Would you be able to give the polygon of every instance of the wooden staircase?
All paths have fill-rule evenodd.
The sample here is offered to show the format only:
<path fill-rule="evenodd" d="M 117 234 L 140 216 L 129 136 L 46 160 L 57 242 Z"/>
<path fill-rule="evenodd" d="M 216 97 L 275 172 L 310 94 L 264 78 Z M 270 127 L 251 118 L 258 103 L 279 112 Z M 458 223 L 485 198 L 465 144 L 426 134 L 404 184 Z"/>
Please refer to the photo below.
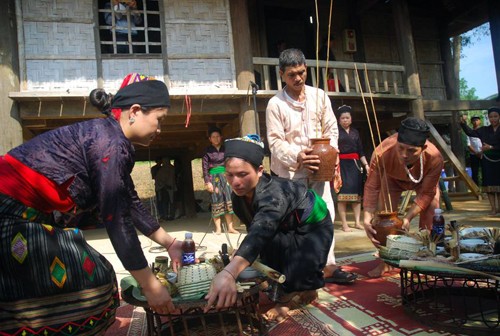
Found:
<path fill-rule="evenodd" d="M 482 199 L 482 195 L 480 189 L 468 174 L 458 159 L 448 146 L 437 130 L 435 128 L 429 121 L 426 121 L 430 129 L 431 136 L 434 140 L 434 144 L 438 147 L 445 158 L 445 165 L 451 165 L 454 169 L 454 170 L 458 175 L 442 177 L 442 182 L 452 182 L 461 180 L 465 183 L 469 191 L 465 192 L 447 192 L 447 195 L 451 198 L 457 197 L 464 198 L 472 197 L 472 198 L 480 200 Z"/>

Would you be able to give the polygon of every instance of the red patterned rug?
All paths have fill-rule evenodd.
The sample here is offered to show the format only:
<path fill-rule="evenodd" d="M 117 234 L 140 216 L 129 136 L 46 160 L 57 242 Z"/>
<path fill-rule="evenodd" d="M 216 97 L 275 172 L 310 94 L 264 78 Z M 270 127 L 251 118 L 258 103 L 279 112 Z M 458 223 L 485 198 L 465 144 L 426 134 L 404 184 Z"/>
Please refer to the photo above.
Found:
<path fill-rule="evenodd" d="M 279 336 L 283 335 L 304 336 L 365 335 L 373 336 L 382 335 L 410 335 L 414 336 L 435 335 L 454 335 L 449 333 L 434 330 L 418 322 L 405 313 L 401 304 L 399 271 L 395 270 L 386 277 L 375 279 L 367 277 L 367 272 L 375 267 L 378 262 L 371 254 L 364 254 L 337 260 L 344 269 L 360 274 L 358 279 L 353 285 L 345 285 L 327 284 L 319 293 L 319 299 L 313 304 L 290 311 L 290 318 L 278 324 L 269 325 L 269 336 Z M 124 303 L 118 310 L 116 323 L 107 331 L 106 335 L 119 336 L 139 336 L 146 335 L 145 324 L 145 314 L 142 308 L 135 307 Z M 209 335 L 223 335 L 216 330 L 212 330 Z M 260 305 L 264 308 L 268 305 L 264 302 Z M 190 335 L 201 335 L 195 332 Z"/>

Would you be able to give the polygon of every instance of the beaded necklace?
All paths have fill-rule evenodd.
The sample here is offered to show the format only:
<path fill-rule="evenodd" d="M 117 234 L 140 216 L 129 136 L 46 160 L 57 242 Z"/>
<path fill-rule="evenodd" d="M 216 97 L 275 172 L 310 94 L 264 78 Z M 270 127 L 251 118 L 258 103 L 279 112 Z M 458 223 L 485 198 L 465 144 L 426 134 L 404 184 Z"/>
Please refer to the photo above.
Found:
<path fill-rule="evenodd" d="M 423 156 L 421 152 L 420 157 L 420 177 L 417 179 L 414 178 L 409 170 L 405 164 L 404 166 L 405 170 L 410 180 L 416 184 L 420 183 L 423 177 Z"/>

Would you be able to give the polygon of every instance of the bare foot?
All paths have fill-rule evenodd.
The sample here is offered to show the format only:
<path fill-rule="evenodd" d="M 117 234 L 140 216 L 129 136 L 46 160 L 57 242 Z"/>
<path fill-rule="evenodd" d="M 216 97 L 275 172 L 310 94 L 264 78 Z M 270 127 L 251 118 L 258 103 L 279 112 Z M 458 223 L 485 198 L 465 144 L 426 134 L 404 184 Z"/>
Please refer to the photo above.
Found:
<path fill-rule="evenodd" d="M 352 232 L 352 229 L 348 226 L 343 226 L 342 229 L 344 232 Z"/>
<path fill-rule="evenodd" d="M 281 322 L 288 317 L 289 307 L 285 305 L 281 304 L 276 304 L 276 306 L 268 310 L 265 314 L 266 319 L 271 321 L 272 320 L 276 320 L 277 322 Z"/>
<path fill-rule="evenodd" d="M 369 277 L 374 278 L 378 278 L 382 276 L 383 276 L 384 273 L 391 271 L 395 268 L 391 266 L 390 266 L 384 262 L 381 262 L 376 268 L 372 270 L 367 273 Z"/>
<path fill-rule="evenodd" d="M 229 228 L 228 231 L 230 233 L 237 234 L 241 233 L 233 228 Z"/>
<path fill-rule="evenodd" d="M 216 234 L 216 235 L 220 235 L 221 233 L 221 231 L 219 230 L 212 232 Z"/>
<path fill-rule="evenodd" d="M 360 230 L 364 230 L 364 227 L 362 225 L 358 224 L 357 225 L 356 223 L 355 228 Z"/>
<path fill-rule="evenodd" d="M 497 212 L 492 210 L 489 214 L 490 216 L 494 216 L 498 213 Z"/>
<path fill-rule="evenodd" d="M 323 275 L 325 278 L 328 277 L 332 277 L 333 275 L 333 274 L 337 268 L 337 266 L 335 265 L 327 265 L 323 270 Z"/>
<path fill-rule="evenodd" d="M 299 301 L 300 303 L 305 305 L 309 304 L 314 301 L 318 298 L 318 292 L 315 290 L 307 290 L 309 291 L 300 292 L 299 295 Z"/>

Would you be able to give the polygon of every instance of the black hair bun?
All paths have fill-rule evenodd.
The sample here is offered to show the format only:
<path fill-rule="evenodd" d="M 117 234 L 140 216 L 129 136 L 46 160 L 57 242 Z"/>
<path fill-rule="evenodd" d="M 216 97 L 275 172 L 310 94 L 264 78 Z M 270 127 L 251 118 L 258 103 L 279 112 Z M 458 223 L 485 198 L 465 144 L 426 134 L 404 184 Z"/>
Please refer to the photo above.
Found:
<path fill-rule="evenodd" d="M 91 91 L 89 95 L 89 99 L 91 104 L 97 108 L 104 114 L 109 115 L 111 103 L 112 95 L 107 93 L 104 89 L 100 88 L 96 88 Z"/>

